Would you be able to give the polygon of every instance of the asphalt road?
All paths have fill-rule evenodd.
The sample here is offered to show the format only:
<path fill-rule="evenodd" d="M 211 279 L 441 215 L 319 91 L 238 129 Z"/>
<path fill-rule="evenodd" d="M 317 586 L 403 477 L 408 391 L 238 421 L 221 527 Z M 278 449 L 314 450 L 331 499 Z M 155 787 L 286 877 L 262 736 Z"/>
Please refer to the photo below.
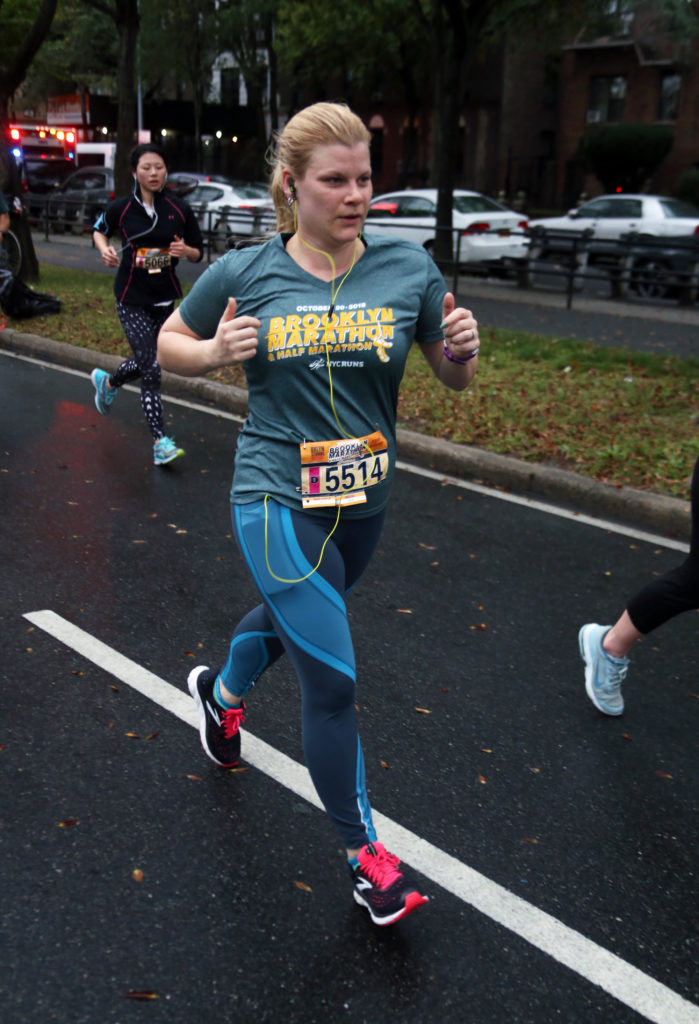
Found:
<path fill-rule="evenodd" d="M 587 284 L 584 293 L 574 296 L 573 308 L 567 309 L 563 281 L 547 275 L 537 281 L 537 287 L 529 290 L 518 289 L 513 281 L 494 281 L 475 276 L 461 276 L 457 292 L 459 300 L 475 312 L 482 330 L 491 327 L 526 331 L 547 336 L 570 337 L 608 345 L 683 357 L 697 357 L 699 350 L 699 307 L 682 308 L 666 300 L 654 303 L 632 299 L 622 302 L 609 300 L 607 286 L 594 278 Z M 50 235 L 47 242 L 43 234 L 35 232 L 33 238 L 39 261 L 112 273 L 102 265 L 88 236 Z M 185 261 L 179 264 L 178 272 L 183 281 L 193 281 L 206 269 L 207 263 L 190 264 Z"/>
<path fill-rule="evenodd" d="M 5 639 L 2 681 L 2 949 L 0 972 L 3 1024 L 105 1024 L 147 1020 L 172 1024 L 360 1022 L 474 1024 L 699 1023 L 697 956 L 697 700 L 696 619 L 676 619 L 638 647 L 626 686 L 627 712 L 621 720 L 601 717 L 585 698 L 575 635 L 582 621 L 610 621 L 636 587 L 681 559 L 681 549 L 501 495 L 406 471 L 399 471 L 380 551 L 350 600 L 359 671 L 358 702 L 371 796 L 387 842 L 418 872 L 432 904 L 392 929 L 376 929 L 352 900 L 338 842 L 303 778 L 296 682 L 284 663 L 259 681 L 251 698 L 243 742 L 244 772 L 217 771 L 201 752 L 184 683 L 193 663 L 218 663 L 225 655 L 231 625 L 255 598 L 230 536 L 227 496 L 237 423 L 216 411 L 167 402 L 168 428 L 188 454 L 168 469 L 155 468 L 135 392 L 121 394 L 109 418 L 97 415 L 88 376 L 0 353 L 2 619 Z"/>

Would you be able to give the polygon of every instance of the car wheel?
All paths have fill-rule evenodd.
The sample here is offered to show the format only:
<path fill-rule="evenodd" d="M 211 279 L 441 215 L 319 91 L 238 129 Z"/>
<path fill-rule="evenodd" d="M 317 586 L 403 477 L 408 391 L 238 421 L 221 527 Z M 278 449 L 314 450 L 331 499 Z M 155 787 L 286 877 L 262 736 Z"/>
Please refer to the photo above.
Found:
<path fill-rule="evenodd" d="M 636 262 L 633 269 L 631 286 L 640 297 L 647 298 L 664 298 L 668 295 L 670 286 L 668 266 L 661 260 L 650 258 Z"/>

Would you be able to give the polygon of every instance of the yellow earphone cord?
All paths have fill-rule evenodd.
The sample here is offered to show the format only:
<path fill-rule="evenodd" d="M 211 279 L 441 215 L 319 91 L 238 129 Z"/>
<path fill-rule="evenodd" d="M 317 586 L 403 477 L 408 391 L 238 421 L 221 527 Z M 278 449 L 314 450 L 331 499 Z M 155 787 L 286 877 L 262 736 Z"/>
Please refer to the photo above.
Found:
<path fill-rule="evenodd" d="M 305 581 L 319 569 L 327 544 L 337 528 L 340 518 L 341 504 L 338 503 L 336 519 L 332 529 L 323 543 L 317 564 L 305 575 L 297 579 L 288 579 L 277 575 L 270 566 L 268 550 L 268 525 L 267 502 L 270 495 L 266 494 L 264 499 L 265 511 L 265 558 L 268 571 L 273 578 L 279 582 L 289 583 L 293 584 Z M 329 260 L 333 276 L 330 284 L 331 302 L 328 317 L 328 324 L 333 312 L 336 299 L 341 287 L 355 265 L 359 238 L 355 240 L 352 261 L 349 268 L 343 276 L 336 288 L 334 286 L 336 275 L 335 264 L 331 254 L 316 248 L 305 241 L 299 234 L 296 219 L 296 205 L 294 205 L 294 226 L 295 232 L 301 243 L 311 250 L 324 256 Z M 329 348 L 327 338 L 324 341 L 330 393 L 330 403 L 334 418 L 340 431 L 346 438 L 359 441 L 354 435 L 345 431 L 340 422 L 335 408 Z M 371 456 L 371 447 L 364 441 L 364 446 Z"/>

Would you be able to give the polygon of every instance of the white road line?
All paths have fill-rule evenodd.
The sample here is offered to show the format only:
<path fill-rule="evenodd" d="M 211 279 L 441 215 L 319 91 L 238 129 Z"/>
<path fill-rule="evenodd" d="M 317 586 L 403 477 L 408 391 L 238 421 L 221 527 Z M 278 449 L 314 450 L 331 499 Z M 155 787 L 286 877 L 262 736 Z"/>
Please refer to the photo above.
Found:
<path fill-rule="evenodd" d="M 656 1024 L 699 1024 L 699 1007 L 615 955 L 383 815 L 374 812 L 377 829 L 388 846 L 396 850 L 404 861 L 443 888 L 648 1019 Z M 161 679 L 50 610 L 25 613 L 27 620 L 193 727 L 199 727 L 194 703 L 187 694 Z M 306 768 L 244 730 L 244 755 L 247 762 L 319 809 L 321 805 Z"/>
<path fill-rule="evenodd" d="M 687 543 L 639 530 L 599 518 L 573 512 L 548 503 L 488 487 L 411 464 L 399 459 L 396 463 L 396 469 L 440 482 L 445 481 L 455 487 L 559 517 L 662 547 L 688 552 L 690 547 Z M 244 422 L 244 417 L 184 399 L 163 395 L 163 401 L 240 423 Z M 85 371 L 76 370 L 11 352 L 2 352 L 0 354 L 23 361 L 82 377 L 89 376 Z M 139 389 L 132 385 L 126 385 L 126 389 L 139 394 Z"/>
<path fill-rule="evenodd" d="M 690 544 L 643 531 L 599 518 L 568 510 L 534 499 L 505 492 L 431 470 L 396 460 L 396 468 L 440 482 L 446 481 L 450 485 L 486 496 L 542 512 L 607 531 L 619 534 L 660 546 L 688 552 Z"/>

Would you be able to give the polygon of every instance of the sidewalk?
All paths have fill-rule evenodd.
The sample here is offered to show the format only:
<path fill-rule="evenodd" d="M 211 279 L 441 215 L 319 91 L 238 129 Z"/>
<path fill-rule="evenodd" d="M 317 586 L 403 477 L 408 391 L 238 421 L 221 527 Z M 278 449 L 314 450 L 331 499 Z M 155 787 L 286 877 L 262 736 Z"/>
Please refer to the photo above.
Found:
<path fill-rule="evenodd" d="M 423 465 L 436 472 L 527 496 L 533 499 L 545 499 L 575 510 L 685 541 L 688 537 L 690 528 L 690 502 L 625 487 L 611 487 L 588 478 L 553 467 L 495 454 L 473 447 L 425 436 L 399 428 L 397 432 L 398 454 L 401 459 Z M 96 365 L 112 371 L 119 365 L 119 358 L 6 327 L 0 334 L 0 345 L 3 349 L 89 373 Z M 214 382 L 204 378 L 184 378 L 164 371 L 162 383 L 163 393 L 204 403 L 241 415 L 247 413 L 247 392 L 239 388 Z"/>

